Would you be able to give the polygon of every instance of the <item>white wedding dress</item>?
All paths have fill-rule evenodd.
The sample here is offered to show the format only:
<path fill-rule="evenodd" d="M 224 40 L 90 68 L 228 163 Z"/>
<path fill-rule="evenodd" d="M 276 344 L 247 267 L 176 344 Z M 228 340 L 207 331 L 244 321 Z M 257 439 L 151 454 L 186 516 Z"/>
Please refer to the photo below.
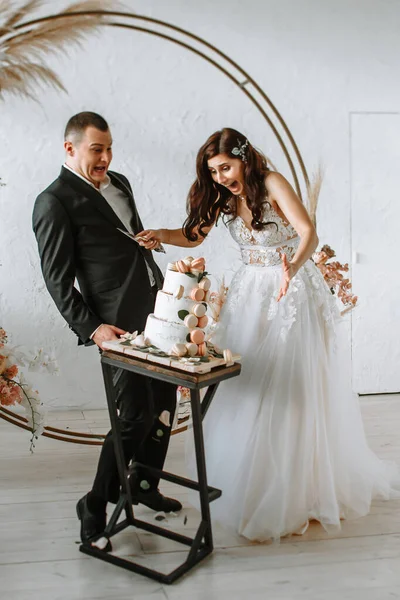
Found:
<path fill-rule="evenodd" d="M 234 277 L 213 340 L 220 348 L 228 348 L 242 356 L 242 374 L 221 384 L 204 421 L 205 449 L 209 484 L 222 489 L 222 497 L 211 504 L 212 518 L 251 540 L 263 541 L 306 530 L 309 520 L 316 519 L 327 529 L 340 526 L 340 519 L 367 515 L 374 497 L 399 497 L 400 481 L 396 466 L 382 461 L 368 448 L 357 397 L 350 392 L 350 380 L 339 365 L 340 351 L 337 347 L 337 330 L 341 318 L 335 300 L 317 267 L 309 259 L 291 281 L 287 295 L 278 303 L 276 299 L 280 285 L 282 272 L 280 252 L 284 251 L 291 260 L 300 240 L 291 225 L 287 225 L 268 204 L 263 219 L 275 223 L 262 231 L 249 230 L 239 216 L 228 225 L 231 234 L 240 247 L 243 264 Z"/>

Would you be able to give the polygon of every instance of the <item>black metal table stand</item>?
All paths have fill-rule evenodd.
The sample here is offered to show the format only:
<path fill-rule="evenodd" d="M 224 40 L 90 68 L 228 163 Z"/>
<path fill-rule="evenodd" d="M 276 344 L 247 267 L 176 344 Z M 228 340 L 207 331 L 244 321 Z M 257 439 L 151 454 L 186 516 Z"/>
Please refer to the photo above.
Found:
<path fill-rule="evenodd" d="M 120 498 L 104 532 L 104 537 L 108 539 L 128 527 L 133 526 L 175 541 L 190 547 L 186 560 L 171 572 L 166 574 L 104 551 L 90 543 L 85 543 L 80 546 L 80 551 L 123 568 L 149 577 L 163 583 L 169 584 L 174 582 L 213 551 L 212 529 L 209 503 L 221 496 L 221 490 L 208 485 L 207 480 L 202 423 L 220 382 L 239 375 L 241 368 L 240 364 L 236 363 L 228 367 L 219 367 L 206 374 L 194 374 L 132 358 L 110 351 L 105 351 L 101 358 L 107 401 L 121 487 Z M 121 368 L 153 378 L 190 388 L 192 422 L 198 482 L 135 462 L 126 468 L 118 418 L 113 379 L 112 367 Z M 129 477 L 134 474 L 138 466 L 142 466 L 162 479 L 172 482 L 199 492 L 201 513 L 201 520 L 194 538 L 188 537 L 153 524 L 137 519 L 134 514 Z M 200 389 L 208 387 L 203 402 L 200 397 Z M 122 511 L 125 511 L 125 519 L 118 522 Z"/>

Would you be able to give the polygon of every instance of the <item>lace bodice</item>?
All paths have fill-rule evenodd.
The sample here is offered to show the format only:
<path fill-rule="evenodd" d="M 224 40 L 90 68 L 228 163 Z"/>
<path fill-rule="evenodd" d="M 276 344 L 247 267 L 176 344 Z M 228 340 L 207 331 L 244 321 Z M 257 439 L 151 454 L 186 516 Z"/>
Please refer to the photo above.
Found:
<path fill-rule="evenodd" d="M 253 264 L 263 266 L 273 266 L 281 264 L 281 253 L 284 252 L 290 261 L 293 257 L 299 244 L 300 239 L 291 224 L 287 224 L 268 203 L 265 207 L 262 217 L 264 221 L 271 223 L 264 229 L 260 231 L 248 228 L 240 215 L 228 224 L 229 230 L 234 240 L 239 244 L 241 251 L 242 259 L 245 264 Z"/>

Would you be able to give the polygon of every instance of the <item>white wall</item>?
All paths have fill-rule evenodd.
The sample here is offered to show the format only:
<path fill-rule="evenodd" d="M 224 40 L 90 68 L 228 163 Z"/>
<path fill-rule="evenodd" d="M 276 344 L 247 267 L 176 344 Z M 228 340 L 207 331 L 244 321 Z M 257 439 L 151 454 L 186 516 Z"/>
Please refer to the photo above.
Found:
<path fill-rule="evenodd" d="M 41 104 L 8 98 L 0 106 L 0 174 L 7 186 L 0 189 L 1 208 L 0 215 L 1 264 L 0 305 L 1 324 L 12 334 L 13 342 L 33 347 L 46 347 L 57 356 L 61 370 L 60 378 L 43 377 L 38 385 L 48 407 L 100 407 L 104 402 L 97 350 L 76 348 L 76 340 L 57 312 L 42 283 L 34 236 L 31 230 L 31 212 L 36 195 L 56 177 L 63 159 L 62 130 L 69 116 L 81 110 L 94 110 L 104 115 L 110 123 L 115 141 L 113 168 L 126 174 L 131 181 L 145 226 L 179 226 L 184 218 L 186 193 L 194 175 L 194 158 L 198 148 L 210 133 L 226 125 L 244 131 L 254 144 L 262 148 L 286 175 L 290 175 L 281 152 L 266 123 L 236 87 L 206 63 L 178 46 L 144 34 L 109 28 L 87 42 L 82 50 L 72 48 L 64 58 L 52 60 L 70 93 L 66 96 L 46 89 L 41 96 Z M 326 168 L 318 218 L 320 240 L 335 247 L 339 260 L 350 260 L 349 113 L 353 111 L 395 111 L 399 110 L 400 84 L 398 76 L 400 3 L 396 1 L 346 0 L 201 0 L 148 0 L 142 3 L 125 0 L 125 5 L 133 11 L 172 22 L 202 36 L 232 57 L 258 81 L 285 118 L 311 172 L 321 160 Z M 197 252 L 206 256 L 211 272 L 217 274 L 236 265 L 237 253 L 221 225 Z M 170 249 L 165 261 L 180 257 L 182 251 Z M 48 11 L 64 7 L 66 2 L 53 0 Z"/>

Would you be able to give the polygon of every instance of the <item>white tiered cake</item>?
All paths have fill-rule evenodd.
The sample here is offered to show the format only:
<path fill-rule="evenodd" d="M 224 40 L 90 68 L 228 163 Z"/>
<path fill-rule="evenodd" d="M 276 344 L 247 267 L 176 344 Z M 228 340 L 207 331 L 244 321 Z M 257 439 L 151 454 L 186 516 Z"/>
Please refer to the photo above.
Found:
<path fill-rule="evenodd" d="M 208 309 L 210 314 L 210 321 L 215 323 L 218 318 L 218 311 L 223 302 L 221 294 L 213 294 L 211 300 L 221 295 L 217 312 L 214 304 L 209 304 L 211 283 L 207 276 L 204 258 L 187 257 L 174 263 L 169 263 L 165 277 L 163 288 L 157 295 L 154 312 L 148 316 L 144 332 L 125 333 L 117 340 L 103 342 L 103 348 L 159 364 L 195 373 L 207 373 L 213 368 L 224 365 L 230 366 L 241 357 L 233 354 L 229 349 L 220 350 L 208 340 L 205 331 L 209 321 L 207 314 Z"/>
<path fill-rule="evenodd" d="M 207 352 L 204 329 L 207 325 L 208 321 L 206 314 L 208 308 L 209 292 L 211 283 L 205 270 L 205 262 L 203 258 L 194 259 L 190 256 L 182 260 L 169 264 L 166 273 L 163 288 L 157 295 L 154 313 L 149 315 L 144 332 L 146 343 L 153 345 L 170 355 L 181 356 L 205 356 Z"/>

